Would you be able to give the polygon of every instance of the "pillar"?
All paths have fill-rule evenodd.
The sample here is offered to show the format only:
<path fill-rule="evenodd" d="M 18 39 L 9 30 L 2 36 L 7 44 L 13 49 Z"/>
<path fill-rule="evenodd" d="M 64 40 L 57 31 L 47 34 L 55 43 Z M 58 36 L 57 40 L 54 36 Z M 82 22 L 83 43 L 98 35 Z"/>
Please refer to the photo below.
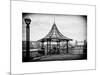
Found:
<path fill-rule="evenodd" d="M 68 53 L 68 42 L 70 41 L 66 40 L 66 48 L 67 52 L 65 53 Z"/>
<path fill-rule="evenodd" d="M 44 41 L 40 41 L 42 42 L 42 48 L 44 48 Z"/>
<path fill-rule="evenodd" d="M 58 39 L 57 44 L 57 49 L 59 52 L 60 54 L 60 41 Z"/>
<path fill-rule="evenodd" d="M 45 49 L 45 55 L 47 55 L 48 51 L 48 39 L 47 42 L 47 49 Z"/>
<path fill-rule="evenodd" d="M 60 39 L 59 41 L 59 51 L 60 49 Z"/>
<path fill-rule="evenodd" d="M 49 53 L 51 50 L 51 39 L 50 42 L 50 48 L 49 51 L 50 49 Z"/>

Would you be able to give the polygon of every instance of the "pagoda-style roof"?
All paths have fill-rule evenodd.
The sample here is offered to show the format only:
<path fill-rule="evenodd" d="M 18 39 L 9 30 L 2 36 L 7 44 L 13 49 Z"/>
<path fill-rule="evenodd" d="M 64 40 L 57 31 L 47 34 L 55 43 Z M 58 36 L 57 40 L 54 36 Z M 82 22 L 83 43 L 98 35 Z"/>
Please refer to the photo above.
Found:
<path fill-rule="evenodd" d="M 73 40 L 61 34 L 58 29 L 55 23 L 55 21 L 49 33 L 43 38 L 37 41 L 48 41 L 46 40 L 54 41 L 65 40 L 69 40 L 67 41 Z"/>

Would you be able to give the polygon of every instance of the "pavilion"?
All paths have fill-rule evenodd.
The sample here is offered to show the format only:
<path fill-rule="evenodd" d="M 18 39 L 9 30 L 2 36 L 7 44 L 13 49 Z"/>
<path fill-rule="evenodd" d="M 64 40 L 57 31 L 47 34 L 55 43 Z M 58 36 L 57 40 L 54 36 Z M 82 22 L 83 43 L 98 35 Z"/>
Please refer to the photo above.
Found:
<path fill-rule="evenodd" d="M 47 55 L 49 54 L 52 49 L 51 47 L 52 43 L 52 42 L 56 42 L 56 47 L 54 48 L 57 53 L 60 53 L 60 42 L 64 41 L 65 43 L 66 41 L 66 53 L 68 53 L 68 45 L 69 41 L 71 41 L 73 40 L 61 34 L 56 25 L 55 22 L 54 23 L 49 33 L 43 38 L 37 41 L 37 42 L 41 42 L 41 45 L 42 43 L 41 49 L 44 50 L 44 54 Z M 47 49 L 44 49 L 44 43 L 46 42 Z"/>

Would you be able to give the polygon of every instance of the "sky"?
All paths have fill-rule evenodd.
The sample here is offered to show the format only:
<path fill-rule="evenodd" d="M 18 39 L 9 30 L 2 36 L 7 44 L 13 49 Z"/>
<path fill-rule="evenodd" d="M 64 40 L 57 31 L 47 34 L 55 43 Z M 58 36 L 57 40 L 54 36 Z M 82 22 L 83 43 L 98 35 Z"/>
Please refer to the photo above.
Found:
<path fill-rule="evenodd" d="M 60 32 L 65 36 L 69 38 L 73 39 L 73 41 L 77 40 L 78 41 L 82 41 L 87 39 L 87 16 L 83 15 L 71 15 L 65 14 L 67 15 L 55 14 L 47 14 L 31 13 L 22 13 L 22 40 L 26 40 L 26 25 L 24 21 L 25 18 L 29 18 L 31 19 L 30 30 L 30 41 L 36 41 L 44 37 L 48 34 L 52 27 L 55 20 L 55 22 L 57 27 Z"/>

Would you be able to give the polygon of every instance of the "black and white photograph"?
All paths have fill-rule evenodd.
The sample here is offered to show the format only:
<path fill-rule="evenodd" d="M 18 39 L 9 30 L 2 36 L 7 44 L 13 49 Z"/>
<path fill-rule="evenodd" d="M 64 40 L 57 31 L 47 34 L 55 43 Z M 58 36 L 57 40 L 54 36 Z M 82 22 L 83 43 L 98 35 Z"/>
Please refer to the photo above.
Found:
<path fill-rule="evenodd" d="M 90 6 L 78 4 L 72 4 L 54 3 L 36 2 L 16 1 L 12 1 L 11 22 L 11 69 L 11 73 L 14 74 L 22 74 L 35 73 L 33 74 L 42 73 L 61 72 L 78 71 L 91 69 L 95 69 L 96 67 L 95 56 L 96 58 L 95 49 L 96 48 L 95 41 L 95 6 Z"/>
<path fill-rule="evenodd" d="M 87 35 L 87 15 L 82 15 L 64 14 L 57 14 L 39 13 L 29 13 L 23 12 L 22 15 L 22 62 L 35 62 L 52 61 L 59 61 L 82 60 L 87 60 L 87 42 L 88 44 Z"/>

